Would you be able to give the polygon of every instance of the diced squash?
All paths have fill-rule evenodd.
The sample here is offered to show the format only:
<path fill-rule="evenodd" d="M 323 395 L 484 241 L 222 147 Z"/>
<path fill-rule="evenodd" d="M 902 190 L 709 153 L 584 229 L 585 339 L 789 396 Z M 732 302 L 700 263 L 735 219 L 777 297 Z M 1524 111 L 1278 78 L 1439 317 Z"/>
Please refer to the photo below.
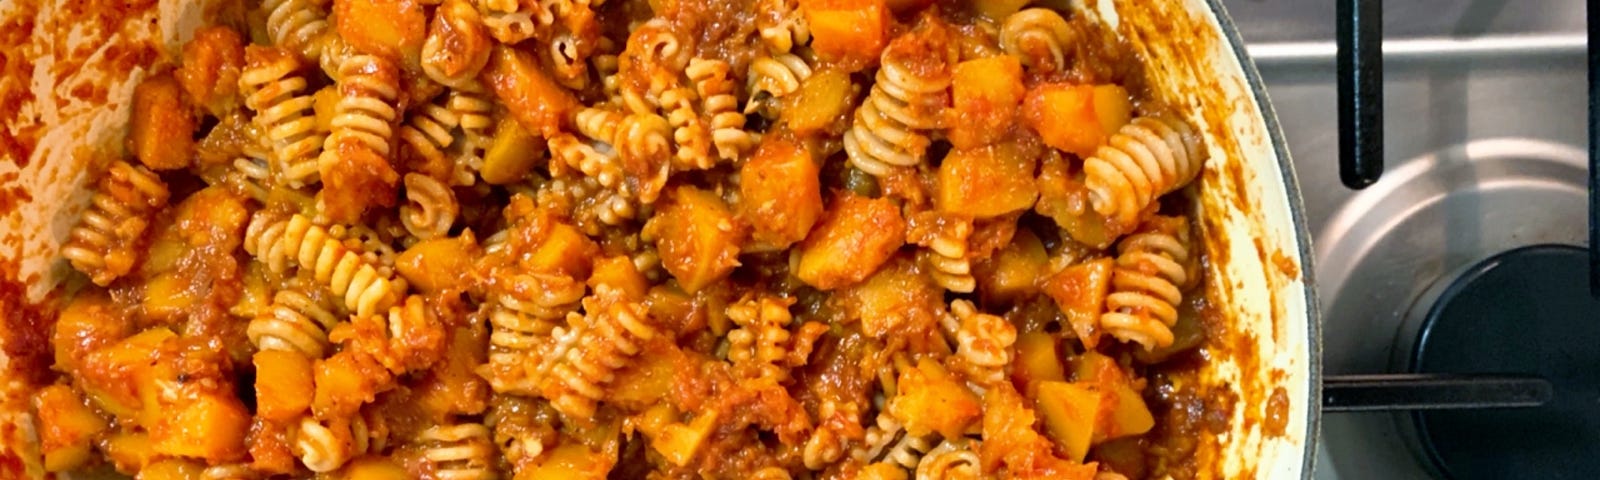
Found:
<path fill-rule="evenodd" d="M 740 168 L 740 216 L 752 229 L 752 239 L 764 249 L 780 250 L 804 239 L 821 214 L 823 207 L 819 177 L 819 167 L 803 144 L 769 135 L 752 157 Z"/>
<path fill-rule="evenodd" d="M 248 450 L 251 459 L 250 466 L 256 470 L 271 475 L 286 475 L 292 473 L 301 463 L 291 450 L 290 445 L 291 440 L 289 430 L 287 426 L 257 417 L 253 420 L 250 433 L 247 438 Z"/>
<path fill-rule="evenodd" d="M 845 194 L 833 200 L 831 207 L 800 246 L 801 255 L 796 274 L 803 281 L 819 289 L 830 290 L 860 282 L 874 272 L 904 243 L 906 224 L 898 207 L 887 198 L 871 199 L 850 194 Z"/>
<path fill-rule="evenodd" d="M 982 148 L 952 151 L 944 159 L 938 170 L 938 191 L 937 204 L 941 211 L 981 218 L 990 218 L 1026 209 L 1032 206 L 1038 194 L 1033 180 L 1035 160 L 1014 144 L 1002 144 Z"/>
<path fill-rule="evenodd" d="M 835 69 L 821 69 L 803 81 L 798 91 L 783 98 L 784 105 L 781 115 L 784 124 L 797 135 L 804 136 L 820 131 L 845 120 L 852 111 L 853 86 L 848 72 Z"/>
<path fill-rule="evenodd" d="M 893 463 L 887 462 L 875 462 L 864 467 L 856 478 L 859 480 L 908 480 L 906 470 Z"/>
<path fill-rule="evenodd" d="M 317 91 L 313 96 L 313 109 L 317 125 L 319 131 L 330 131 L 332 127 L 332 121 L 337 110 L 336 106 L 340 97 L 336 85 L 329 85 Z"/>
<path fill-rule="evenodd" d="M 146 78 L 135 88 L 128 137 L 129 147 L 142 164 L 153 170 L 165 170 L 182 168 L 188 165 L 194 151 L 193 133 L 196 128 L 196 121 L 177 81 L 168 72 Z"/>
<path fill-rule="evenodd" d="M 560 445 L 548 452 L 537 464 L 526 470 L 520 472 L 514 477 L 518 480 L 553 479 L 588 480 L 600 480 L 605 478 L 614 460 L 606 458 L 603 453 L 594 451 L 579 442 L 568 442 Z"/>
<path fill-rule="evenodd" d="M 1103 354 L 1091 350 L 1075 359 L 1074 378 L 1075 383 L 1095 385 L 1105 396 L 1102 403 L 1100 416 L 1096 420 L 1094 443 L 1099 443 L 1105 440 L 1146 433 L 1154 424 L 1153 417 L 1139 392 L 1133 389 L 1127 376 L 1115 360 Z"/>
<path fill-rule="evenodd" d="M 529 131 L 546 138 L 559 134 L 571 119 L 579 104 L 573 95 L 543 72 L 533 58 L 507 45 L 496 45 L 489 62 L 480 75 L 482 80 L 515 118 Z"/>
<path fill-rule="evenodd" d="M 33 398 L 33 406 L 37 421 L 36 428 L 39 440 L 39 447 L 44 458 L 44 466 L 47 471 L 58 472 L 74 469 L 84 464 L 89 459 L 92 442 L 96 436 L 108 428 L 108 423 L 90 408 L 81 397 L 67 385 L 51 385 L 40 390 Z"/>
<path fill-rule="evenodd" d="M 1033 295 L 1039 291 L 1039 282 L 1047 267 L 1048 257 L 1041 241 L 1028 229 L 1019 229 L 1014 236 L 1012 242 L 1004 247 L 991 258 L 983 260 L 974 265 L 974 275 L 978 285 L 978 291 L 982 293 L 986 302 L 993 304 L 1007 304 Z"/>
<path fill-rule="evenodd" d="M 425 240 L 413 245 L 400 254 L 395 262 L 398 273 L 412 286 L 423 292 L 436 292 L 449 287 L 461 285 L 461 280 L 469 274 L 473 266 L 473 262 L 481 253 L 477 242 L 471 237 L 465 235 L 456 237 Z"/>
<path fill-rule="evenodd" d="M 425 39 L 427 17 L 421 2 L 414 0 L 333 0 L 333 17 L 338 34 L 358 51 L 385 56 L 412 66 L 419 63 L 421 47 Z"/>
<path fill-rule="evenodd" d="M 157 327 L 150 329 L 94 351 L 86 357 L 77 378 L 83 390 L 91 401 L 101 409 L 123 419 L 136 420 L 142 424 L 149 425 L 145 413 L 158 410 L 156 405 L 145 405 L 148 400 L 153 400 L 156 392 L 151 366 L 159 355 L 176 336 L 170 329 Z"/>
<path fill-rule="evenodd" d="M 104 346 L 120 341 L 133 333 L 132 321 L 120 313 L 107 294 L 91 290 L 84 290 L 72 299 L 59 313 L 51 342 L 54 354 L 55 369 L 75 375 L 90 353 Z"/>
<path fill-rule="evenodd" d="M 408 476 L 405 470 L 398 464 L 388 458 L 379 456 L 363 456 L 353 460 L 341 470 L 342 475 L 337 478 L 344 480 L 385 480 L 403 478 Z"/>
<path fill-rule="evenodd" d="M 311 360 L 297 352 L 278 350 L 263 350 L 255 353 L 253 359 L 257 374 L 255 385 L 257 404 L 257 414 L 266 419 L 285 422 L 296 418 L 309 408 L 314 390 Z"/>
<path fill-rule="evenodd" d="M 345 350 L 325 359 L 314 362 L 313 369 L 315 388 L 312 404 L 312 412 L 323 418 L 354 415 L 361 405 L 372 402 L 375 398 L 379 386 L 392 380 L 387 369 L 375 360 L 349 350 Z"/>
<path fill-rule="evenodd" d="M 534 251 L 525 261 L 525 266 L 533 271 L 565 274 L 578 279 L 583 279 L 589 276 L 592 265 L 589 259 L 598 253 L 598 246 L 590 239 L 575 227 L 566 223 L 558 222 L 552 224 L 547 236 L 541 241 Z"/>
<path fill-rule="evenodd" d="M 238 79 L 244 66 L 244 40 L 234 28 L 218 25 L 203 27 L 194 31 L 193 39 L 184 45 L 181 62 L 175 76 L 191 100 L 196 104 L 203 107 L 212 115 L 219 116 L 237 109 L 241 100 L 238 94 Z"/>
<path fill-rule="evenodd" d="M 901 372 L 898 379 L 896 395 L 889 401 L 888 411 L 897 417 L 905 420 L 906 431 L 911 434 L 921 436 L 936 432 L 947 438 L 959 438 L 982 414 L 982 405 L 979 398 L 954 377 L 938 362 L 928 358 L 922 358 L 915 367 Z"/>
<path fill-rule="evenodd" d="M 975 0 L 972 4 L 973 10 L 980 15 L 997 23 L 1002 22 L 1010 15 L 1021 10 L 1022 7 L 1028 4 L 1031 0 Z"/>
<path fill-rule="evenodd" d="M 822 61 L 835 63 L 849 71 L 857 71 L 873 63 L 887 44 L 891 15 L 884 0 L 802 0 L 800 4 L 812 37 L 812 47 Z"/>
<path fill-rule="evenodd" d="M 1054 441 L 1058 452 L 1069 460 L 1082 461 L 1089 449 L 1102 403 L 1102 393 L 1092 384 L 1048 381 L 1040 384 L 1035 399 L 1035 408 L 1043 419 L 1045 435 Z"/>
<path fill-rule="evenodd" d="M 594 262 L 593 272 L 588 279 L 588 284 L 592 289 L 600 285 L 606 285 L 623 290 L 625 298 L 637 300 L 643 300 L 649 291 L 650 283 L 638 270 L 632 260 L 627 256 L 597 257 Z"/>
<path fill-rule="evenodd" d="M 144 288 L 143 306 L 146 313 L 152 320 L 167 321 L 176 319 L 192 309 L 201 299 L 201 293 L 192 289 L 190 279 L 180 271 L 164 272 L 146 281 Z"/>
<path fill-rule="evenodd" d="M 541 140 L 530 133 L 518 119 L 508 117 L 502 119 L 496 126 L 491 143 L 485 151 L 482 166 L 479 173 L 486 183 L 494 185 L 504 185 L 514 183 L 526 177 L 543 155 L 545 146 Z"/>
<path fill-rule="evenodd" d="M 743 235 L 743 229 L 726 204 L 717 195 L 689 186 L 683 186 L 674 191 L 666 203 L 645 227 L 646 235 L 653 234 L 657 239 L 657 247 L 663 267 L 674 276 L 685 290 L 692 293 L 726 276 L 739 264 L 737 259 Z"/>
<path fill-rule="evenodd" d="M 933 283 L 926 275 L 919 271 L 915 263 L 903 256 L 892 260 L 863 281 L 840 289 L 834 293 L 832 299 L 848 318 L 859 321 L 861 332 L 872 338 L 886 339 L 893 335 L 919 331 L 931 331 L 936 328 L 938 316 L 945 310 L 944 290 Z"/>
<path fill-rule="evenodd" d="M 667 343 L 651 343 L 646 346 L 637 359 L 618 371 L 606 401 L 622 408 L 638 407 L 643 408 L 659 403 L 659 400 L 670 395 L 676 375 L 690 364 L 690 360 L 677 347 Z"/>
<path fill-rule="evenodd" d="M 1007 135 L 1015 119 L 1018 108 L 1026 91 L 1022 82 L 1022 67 L 1017 57 L 1005 55 L 963 61 L 956 65 L 953 72 L 952 94 L 953 98 L 948 137 L 953 147 L 957 149 L 976 148 L 996 142 Z"/>
<path fill-rule="evenodd" d="M 692 460 L 716 426 L 719 415 L 716 409 L 699 414 L 688 424 L 670 423 L 663 426 L 659 434 L 651 439 L 650 443 L 653 448 L 670 462 L 680 467 L 685 466 Z"/>
<path fill-rule="evenodd" d="M 143 432 L 118 432 L 110 435 L 99 445 L 100 449 L 115 468 L 119 471 L 130 475 L 151 462 L 157 456 L 147 434 Z"/>
<path fill-rule="evenodd" d="M 1064 369 L 1057 351 L 1056 337 L 1040 331 L 1020 334 L 1015 345 L 1017 352 L 1014 375 L 1022 392 L 1032 394 L 1043 381 L 1066 381 Z"/>
<path fill-rule="evenodd" d="M 136 480 L 201 480 L 205 465 L 190 460 L 170 458 L 156 461 L 146 466 L 139 471 Z"/>
<path fill-rule="evenodd" d="M 1131 113 L 1131 101 L 1122 87 L 1114 85 L 1100 85 L 1042 84 L 1028 92 L 1024 105 L 1025 120 L 1047 145 L 1087 158 L 1113 133 L 1129 120 Z"/>
<path fill-rule="evenodd" d="M 1103 332 L 1099 327 L 1100 317 L 1104 310 L 1104 301 L 1109 291 L 1113 262 L 1110 258 L 1099 258 L 1065 268 L 1044 281 L 1043 288 L 1065 315 L 1072 329 L 1085 346 L 1092 349 L 1096 346 Z"/>
<path fill-rule="evenodd" d="M 237 398 L 227 395 L 200 394 L 180 402 L 162 413 L 162 418 L 150 431 L 154 449 L 158 454 L 203 459 L 212 464 L 244 458 L 246 451 L 244 441 L 250 425 L 250 414 Z"/>

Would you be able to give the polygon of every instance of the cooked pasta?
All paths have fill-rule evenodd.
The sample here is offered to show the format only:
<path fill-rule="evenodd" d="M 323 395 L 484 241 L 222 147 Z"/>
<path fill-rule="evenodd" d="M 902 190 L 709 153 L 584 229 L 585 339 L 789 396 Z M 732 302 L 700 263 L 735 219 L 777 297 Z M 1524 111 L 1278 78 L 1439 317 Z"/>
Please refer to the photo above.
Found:
<path fill-rule="evenodd" d="M 1064 50 L 1070 40 L 1070 30 L 1066 22 L 1058 12 L 1044 8 L 1028 8 L 1012 14 L 1006 18 L 999 36 L 1000 43 L 1005 52 L 1021 60 L 1022 64 L 1031 70 L 1042 72 L 1052 72 L 1064 70 L 1066 66 Z"/>
<path fill-rule="evenodd" d="M 1178 189 L 1192 181 L 1199 173 L 1203 159 L 1198 141 L 1192 129 L 1183 122 L 1163 117 L 1136 119 L 1124 126 L 1084 162 L 1085 180 L 1093 207 L 1096 211 L 1125 225 L 1135 225 L 1139 216 L 1160 196 Z"/>
<path fill-rule="evenodd" d="M 923 29 L 898 38 L 884 50 L 875 83 L 868 96 L 856 110 L 851 127 L 843 141 L 851 163 L 856 168 L 878 177 L 888 176 L 893 168 L 917 166 L 924 161 L 931 141 L 925 131 L 937 128 L 942 124 L 942 113 L 948 102 L 945 91 L 950 85 L 948 55 L 939 51 L 950 49 L 937 34 Z M 920 49 L 932 49 L 933 55 L 919 54 Z M 913 66 L 912 61 L 929 63 Z"/>
<path fill-rule="evenodd" d="M 103 286 L 130 272 L 139 261 L 141 250 L 122 247 L 140 240 L 156 212 L 166 206 L 169 195 L 168 189 L 158 176 L 141 166 L 136 166 L 120 160 L 112 163 L 108 171 L 97 182 L 90 206 L 70 232 L 68 242 L 62 247 L 62 254 L 75 269 L 88 275 L 95 284 Z"/>
<path fill-rule="evenodd" d="M 295 73 L 301 66 L 292 54 L 282 48 L 246 47 L 247 66 L 240 76 L 240 90 L 245 96 L 245 105 L 256 112 L 255 122 L 266 134 L 272 146 L 277 174 L 283 183 L 296 188 L 316 182 L 318 174 L 316 158 L 322 150 L 325 136 L 317 129 L 316 119 L 312 114 L 313 96 L 301 94 L 308 83 Z"/>
<path fill-rule="evenodd" d="M 1126 341 L 1133 341 L 1149 347 L 1164 347 L 1174 342 L 1170 327 L 1176 323 L 1178 315 L 1177 309 L 1182 300 L 1181 287 L 1187 284 L 1186 264 L 1189 260 L 1187 221 L 1156 216 L 1142 229 L 1124 238 L 1117 245 L 1118 255 L 1111 283 L 1111 292 L 1106 298 L 1106 312 L 1101 318 L 1101 324 L 1109 334 Z"/>
<path fill-rule="evenodd" d="M 90 174 L 96 190 L 61 254 L 91 285 L 66 293 L 48 345 L 55 361 L 34 399 L 45 470 L 61 476 L 112 469 L 132 478 L 175 472 L 206 478 L 421 478 L 744 478 L 757 479 L 1185 478 L 1194 446 L 1170 435 L 1219 435 L 1197 416 L 1217 413 L 1174 401 L 1196 362 L 1167 358 L 1206 358 L 1215 318 L 1189 324 L 1187 315 L 1208 315 L 1193 190 L 1206 151 L 1191 116 L 1146 82 L 1127 45 L 1102 42 L 1105 23 L 1026 3 L 747 0 L 709 3 L 626 0 L 423 0 L 412 3 L 268 0 L 193 36 L 172 75 L 158 69 L 140 84 L 129 158 Z"/>

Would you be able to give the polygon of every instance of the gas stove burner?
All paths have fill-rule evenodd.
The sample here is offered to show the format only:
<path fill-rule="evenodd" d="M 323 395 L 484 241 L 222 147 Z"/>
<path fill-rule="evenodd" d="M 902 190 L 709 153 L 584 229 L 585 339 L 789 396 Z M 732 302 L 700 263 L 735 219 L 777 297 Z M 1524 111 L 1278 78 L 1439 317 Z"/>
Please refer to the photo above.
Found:
<path fill-rule="evenodd" d="M 1421 411 L 1410 414 L 1420 456 L 1435 469 L 1435 476 L 1457 480 L 1515 478 L 1567 479 L 1592 478 L 1600 468 L 1600 351 L 1600 301 L 1588 293 L 1587 254 L 1582 248 L 1558 245 L 1538 245 L 1506 251 L 1473 265 L 1441 291 L 1422 321 L 1411 358 L 1411 371 L 1418 373 L 1510 373 L 1538 375 L 1550 381 L 1556 389 L 1553 399 L 1542 407 L 1517 409 Z"/>

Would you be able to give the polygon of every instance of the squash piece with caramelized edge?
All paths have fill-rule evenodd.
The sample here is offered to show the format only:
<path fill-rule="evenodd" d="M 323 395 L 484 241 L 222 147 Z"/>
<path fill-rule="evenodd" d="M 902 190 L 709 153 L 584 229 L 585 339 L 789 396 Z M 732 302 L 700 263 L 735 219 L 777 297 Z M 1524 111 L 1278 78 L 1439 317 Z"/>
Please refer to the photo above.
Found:
<path fill-rule="evenodd" d="M 834 69 L 821 69 L 803 81 L 798 91 L 783 98 L 783 109 L 780 115 L 784 124 L 798 136 L 804 136 L 827 129 L 831 126 L 843 122 L 852 111 L 851 106 L 854 94 L 853 86 L 848 72 Z"/>
<path fill-rule="evenodd" d="M 44 466 L 47 471 L 60 472 L 77 468 L 89 461 L 92 441 L 109 427 L 107 420 L 99 416 L 71 387 L 64 385 L 51 385 L 40 390 L 34 395 L 33 404 L 40 449 L 44 459 Z"/>
<path fill-rule="evenodd" d="M 974 276 L 978 285 L 978 290 L 988 305 L 1003 305 L 1032 296 L 1039 292 L 1038 281 L 1048 267 L 1048 256 L 1041 241 L 1030 230 L 1023 228 L 1014 233 L 1013 240 L 992 257 L 977 261 L 974 266 Z"/>
<path fill-rule="evenodd" d="M 593 241 L 572 225 L 564 222 L 556 222 L 551 224 L 546 235 L 530 255 L 523 259 L 523 266 L 531 271 L 564 274 L 580 280 L 588 277 L 592 266 L 590 259 L 599 253 L 599 248 Z"/>
<path fill-rule="evenodd" d="M 612 256 L 595 258 L 592 274 L 588 277 L 587 285 L 592 289 L 596 289 L 601 285 L 605 285 L 619 289 L 623 292 L 623 297 L 632 301 L 643 301 L 651 286 L 649 280 L 640 272 L 630 258 L 625 256 Z"/>
<path fill-rule="evenodd" d="M 802 281 L 819 289 L 830 290 L 860 282 L 878 269 L 905 241 L 906 223 L 897 207 L 887 198 L 872 199 L 846 193 L 835 198 L 821 220 L 800 246 L 800 258 L 796 274 Z"/>
<path fill-rule="evenodd" d="M 944 291 L 918 270 L 916 264 L 903 254 L 891 260 L 864 281 L 837 290 L 829 302 L 838 306 L 847 319 L 859 320 L 861 332 L 872 338 L 887 339 L 891 337 L 919 337 L 918 332 L 943 340 L 943 334 L 938 331 L 939 318 L 945 313 Z"/>
<path fill-rule="evenodd" d="M 675 189 L 660 210 L 645 225 L 641 235 L 655 238 L 662 265 L 675 278 L 685 291 L 693 293 L 711 283 L 727 276 L 739 263 L 737 259 L 744 232 L 742 227 L 722 199 L 711 193 L 689 186 L 683 186 Z"/>
<path fill-rule="evenodd" d="M 496 45 L 487 65 L 479 76 L 517 121 L 531 133 L 547 138 L 561 133 L 579 107 L 578 101 L 570 92 L 548 76 L 530 56 L 505 45 Z"/>
<path fill-rule="evenodd" d="M 193 133 L 196 129 L 196 120 L 179 84 L 168 72 L 146 78 L 135 88 L 128 135 L 129 148 L 142 164 L 153 170 L 168 170 L 182 168 L 188 165 L 194 152 Z"/>
<path fill-rule="evenodd" d="M 1104 394 L 1100 415 L 1096 420 L 1094 443 L 1127 436 L 1143 434 L 1154 426 L 1153 416 L 1139 393 L 1133 389 L 1126 372 L 1111 358 L 1092 349 L 1075 359 L 1074 382 L 1093 385 Z"/>
<path fill-rule="evenodd" d="M 1108 293 L 1112 274 L 1113 260 L 1109 258 L 1099 258 L 1070 266 L 1046 279 L 1043 288 L 1065 315 L 1076 336 L 1089 348 L 1095 348 L 1104 332 L 1099 326 L 1100 318 L 1104 310 L 1104 301 Z"/>
<path fill-rule="evenodd" d="M 821 60 L 837 64 L 851 72 L 858 71 L 873 63 L 888 43 L 889 27 L 892 19 L 885 0 L 801 0 L 800 5 L 813 40 L 811 46 Z"/>
<path fill-rule="evenodd" d="M 940 363 L 928 358 L 922 358 L 915 367 L 901 372 L 898 379 L 896 395 L 888 402 L 887 410 L 897 418 L 904 420 L 907 433 L 918 436 L 924 436 L 936 432 L 947 438 L 958 438 L 982 415 L 981 402 L 967 387 L 950 374 Z"/>
<path fill-rule="evenodd" d="M 759 250 L 780 250 L 804 239 L 821 214 L 823 208 L 819 178 L 819 168 L 804 144 L 769 134 L 751 158 L 740 168 L 740 218 L 752 228 L 751 237 Z"/>
<path fill-rule="evenodd" d="M 484 152 L 483 161 L 479 174 L 484 181 L 492 185 L 507 185 L 521 180 L 531 171 L 544 154 L 545 143 L 530 133 L 517 118 L 506 117 L 497 123 L 490 145 Z"/>
<path fill-rule="evenodd" d="M 1065 458 L 1081 462 L 1089 450 L 1102 405 L 1102 392 L 1090 384 L 1047 381 L 1039 384 L 1037 394 L 1034 398 L 1035 408 L 1043 418 L 1045 434 L 1054 441 L 1057 449 Z"/>
<path fill-rule="evenodd" d="M 203 459 L 212 464 L 242 459 L 246 453 L 244 441 L 250 425 L 250 414 L 238 399 L 230 395 L 218 393 L 194 393 L 190 398 L 182 399 L 162 412 L 163 417 L 150 432 L 154 450 L 157 454 Z"/>
<path fill-rule="evenodd" d="M 426 37 L 427 16 L 420 1 L 414 0 L 333 0 L 333 17 L 338 35 L 358 51 L 384 56 L 411 66 L 419 66 L 421 47 Z"/>
<path fill-rule="evenodd" d="M 1066 377 L 1057 349 L 1056 339 L 1053 335 L 1042 332 L 1029 332 L 1020 334 L 1015 345 L 1017 352 L 1015 368 L 1013 375 L 1022 392 L 1031 396 L 1041 383 L 1049 381 L 1065 381 Z"/>
<path fill-rule="evenodd" d="M 412 286 L 424 293 L 436 292 L 452 286 L 459 286 L 473 268 L 473 262 L 481 253 L 481 249 L 473 236 L 469 232 L 457 237 L 437 238 L 419 242 L 408 248 L 399 255 L 395 263 L 397 272 Z"/>
<path fill-rule="evenodd" d="M 297 352 L 278 350 L 260 350 L 253 355 L 253 363 L 257 372 L 255 386 L 257 405 L 257 414 L 264 418 L 275 421 L 286 422 L 296 418 L 308 409 L 314 392 L 312 366 L 311 360 Z"/>
<path fill-rule="evenodd" d="M 991 218 L 1026 209 L 1032 206 L 1038 194 L 1034 181 L 1035 159 L 1016 144 L 1009 143 L 973 149 L 951 151 L 939 165 L 937 205 L 941 211 L 978 218 Z"/>
<path fill-rule="evenodd" d="M 1132 108 L 1130 99 L 1125 89 L 1116 85 L 1041 84 L 1029 91 L 1023 109 L 1025 121 L 1048 145 L 1085 158 L 1091 156 L 1106 139 L 1129 121 Z"/>
<path fill-rule="evenodd" d="M 144 405 L 148 401 L 153 401 L 157 390 L 151 366 L 177 336 L 164 326 L 146 330 L 113 344 L 98 349 L 86 356 L 76 378 L 79 386 L 96 406 L 122 420 L 131 420 L 143 425 L 150 425 L 144 413 L 157 410 L 155 405 Z"/>
<path fill-rule="evenodd" d="M 59 313 L 52 335 L 51 345 L 54 356 L 54 369 L 75 375 L 91 353 L 105 346 L 114 344 L 134 333 L 132 320 L 122 314 L 106 292 L 87 289 L 74 296 Z"/>
<path fill-rule="evenodd" d="M 976 148 L 996 142 L 1007 135 L 1015 121 L 1018 108 L 1026 91 L 1022 81 L 1022 68 L 1019 60 L 1014 56 L 1003 55 L 964 61 L 956 65 L 953 71 L 952 94 L 954 108 L 948 111 L 951 116 L 948 134 L 949 140 L 956 149 Z"/>
<path fill-rule="evenodd" d="M 195 29 L 193 39 L 183 46 L 181 62 L 174 75 L 192 102 L 200 106 L 213 116 L 220 116 L 237 110 L 242 100 L 238 90 L 238 79 L 244 67 L 244 40 L 237 30 L 225 26 L 215 25 Z"/>

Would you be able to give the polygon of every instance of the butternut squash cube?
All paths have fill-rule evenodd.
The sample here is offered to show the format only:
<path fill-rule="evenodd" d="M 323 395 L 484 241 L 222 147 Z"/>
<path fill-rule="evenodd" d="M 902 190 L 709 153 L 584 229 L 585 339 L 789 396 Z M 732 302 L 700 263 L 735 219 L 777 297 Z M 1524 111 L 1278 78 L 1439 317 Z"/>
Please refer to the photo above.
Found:
<path fill-rule="evenodd" d="M 873 273 L 904 243 L 906 224 L 898 208 L 887 198 L 871 199 L 850 194 L 844 194 L 835 199 L 832 207 L 800 246 L 801 256 L 796 274 L 801 280 L 819 289 L 830 290 L 859 282 Z"/>
<path fill-rule="evenodd" d="M 380 55 L 411 65 L 419 64 L 421 46 L 425 40 L 427 17 L 420 2 L 412 0 L 334 0 L 333 17 L 337 33 L 359 51 Z"/>
<path fill-rule="evenodd" d="M 1091 384 L 1048 381 L 1039 384 L 1034 406 L 1043 419 L 1045 435 L 1055 442 L 1057 451 L 1067 459 L 1081 462 L 1088 452 L 1102 405 L 1102 393 Z"/>
<path fill-rule="evenodd" d="M 470 273 L 474 262 L 481 252 L 475 239 L 465 235 L 451 238 L 438 238 L 418 242 L 401 253 L 396 260 L 396 270 L 411 285 L 423 292 L 432 293 L 448 287 L 460 285 L 463 278 Z"/>
<path fill-rule="evenodd" d="M 545 143 L 538 138 L 532 135 L 522 122 L 515 118 L 508 117 L 501 120 L 497 124 L 490 144 L 484 153 L 482 166 L 479 173 L 486 183 L 494 185 L 504 185 L 514 183 L 526 177 L 544 153 Z"/>
<path fill-rule="evenodd" d="M 1066 380 L 1064 368 L 1058 355 L 1056 340 L 1052 335 L 1042 332 L 1028 332 L 1020 335 L 1015 345 L 1017 352 L 1017 361 L 1013 374 L 1024 393 L 1034 393 L 1038 386 L 1044 382 L 1054 381 L 1059 382 Z"/>
<path fill-rule="evenodd" d="M 344 474 L 338 478 L 345 480 L 383 480 L 403 478 L 408 476 L 405 470 L 398 464 L 386 457 L 372 456 L 363 456 L 353 460 L 341 470 Z"/>
<path fill-rule="evenodd" d="M 964 61 L 956 65 L 953 72 L 952 94 L 954 101 L 948 136 L 952 146 L 958 149 L 976 148 L 993 143 L 1008 135 L 1025 92 L 1022 80 L 1022 66 L 1015 56 L 1004 55 Z"/>
<path fill-rule="evenodd" d="M 1100 415 L 1096 420 L 1094 443 L 1099 443 L 1106 440 L 1145 433 L 1153 427 L 1153 417 L 1139 392 L 1133 389 L 1129 378 L 1115 360 L 1092 349 L 1075 359 L 1074 378 L 1075 383 L 1094 385 L 1100 391 L 1104 393 Z"/>
<path fill-rule="evenodd" d="M 487 65 L 480 75 L 482 80 L 515 118 L 530 132 L 548 138 L 561 133 L 578 107 L 578 101 L 571 93 L 544 73 L 533 58 L 506 45 L 496 45 Z"/>
<path fill-rule="evenodd" d="M 1033 180 L 1035 161 L 1014 144 L 1002 144 L 987 147 L 950 152 L 939 167 L 937 205 L 941 211 L 980 218 L 990 218 L 1026 209 L 1032 206 L 1038 194 Z"/>
<path fill-rule="evenodd" d="M 179 84 L 169 72 L 149 77 L 135 87 L 128 139 L 130 149 L 145 166 L 153 170 L 166 170 L 182 168 L 188 165 L 194 151 L 193 134 L 196 128 L 196 120 Z"/>
<path fill-rule="evenodd" d="M 257 414 L 266 419 L 283 422 L 297 418 L 309 408 L 314 392 L 313 373 L 311 360 L 296 352 L 277 350 L 263 350 L 255 353 L 253 359 L 257 374 L 255 382 L 257 405 Z"/>
<path fill-rule="evenodd" d="M 101 450 L 113 466 L 120 472 L 132 474 L 151 462 L 156 456 L 147 433 L 141 432 L 117 432 L 111 434 L 99 445 Z"/>
<path fill-rule="evenodd" d="M 1048 263 L 1048 257 L 1041 241 L 1028 229 L 1019 229 L 1011 241 L 991 258 L 979 261 L 974 266 L 974 275 L 978 284 L 978 290 L 988 302 L 1004 304 L 1035 295 L 1039 290 L 1039 284 Z"/>
<path fill-rule="evenodd" d="M 51 385 L 40 390 L 33 398 L 33 406 L 36 417 L 39 446 L 44 458 L 44 466 L 47 471 L 60 472 L 74 469 L 84 464 L 89 459 L 92 442 L 96 436 L 108 428 L 108 423 L 91 409 L 83 398 L 66 385 Z"/>
<path fill-rule="evenodd" d="M 206 465 L 189 460 L 173 458 L 156 460 L 138 471 L 137 480 L 200 480 Z"/>
<path fill-rule="evenodd" d="M 852 112 L 853 86 L 848 72 L 829 68 L 814 72 L 812 76 L 803 81 L 799 90 L 783 98 L 784 107 L 780 115 L 785 125 L 797 135 L 803 136 L 827 129 L 831 126 L 841 122 Z"/>
<path fill-rule="evenodd" d="M 719 415 L 715 409 L 700 414 L 688 424 L 670 423 L 662 426 L 660 433 L 650 440 L 651 447 L 672 463 L 680 467 L 685 466 L 693 459 L 716 426 Z"/>
<path fill-rule="evenodd" d="M 889 401 L 888 410 L 897 417 L 905 420 L 905 428 L 908 433 L 921 436 L 936 432 L 947 438 L 958 438 L 982 415 L 982 405 L 978 397 L 934 360 L 922 358 L 915 368 L 900 372 L 895 396 Z"/>
<path fill-rule="evenodd" d="M 726 276 L 739 264 L 737 259 L 743 235 L 743 229 L 726 204 L 716 195 L 688 186 L 676 189 L 666 203 L 644 228 L 647 235 L 653 234 L 657 239 L 657 246 L 664 268 L 676 278 L 685 291 L 692 293 Z"/>
<path fill-rule="evenodd" d="M 564 274 L 580 280 L 589 276 L 592 265 L 590 258 L 598 253 L 598 246 L 590 239 L 575 227 L 566 223 L 552 223 L 547 235 L 538 245 L 523 264 L 532 271 Z"/>
<path fill-rule="evenodd" d="M 804 239 L 821 214 L 823 206 L 819 178 L 819 167 L 803 144 L 769 135 L 752 157 L 740 169 L 740 216 L 752 229 L 752 239 L 766 249 L 780 250 Z"/>
<path fill-rule="evenodd" d="M 851 72 L 858 71 L 874 62 L 887 44 L 891 16 L 884 0 L 802 0 L 800 5 L 813 39 L 811 45 L 822 61 L 836 63 Z"/>
<path fill-rule="evenodd" d="M 1113 262 L 1111 258 L 1099 258 L 1065 268 L 1044 281 L 1043 288 L 1065 315 L 1070 326 L 1085 346 L 1092 349 L 1096 346 L 1103 332 L 1099 327 L 1100 317 L 1104 311 L 1104 301 L 1109 291 Z"/>
<path fill-rule="evenodd" d="M 165 410 L 160 421 L 150 430 L 154 451 L 159 454 L 203 459 L 212 464 L 244 458 L 246 452 L 244 441 L 250 425 L 250 414 L 236 397 L 224 395 L 203 394 L 196 395 Z"/>
<path fill-rule="evenodd" d="M 1107 137 L 1129 121 L 1131 113 L 1131 102 L 1125 89 L 1116 85 L 1101 85 L 1043 84 L 1028 92 L 1024 105 L 1024 116 L 1029 126 L 1050 146 L 1084 157 L 1092 155 L 1097 147 L 1105 142 Z"/>
<path fill-rule="evenodd" d="M 649 291 L 650 283 L 637 269 L 632 260 L 626 256 L 598 257 L 594 262 L 593 272 L 587 282 L 591 289 L 603 284 L 623 290 L 625 298 L 637 300 L 643 300 Z"/>

